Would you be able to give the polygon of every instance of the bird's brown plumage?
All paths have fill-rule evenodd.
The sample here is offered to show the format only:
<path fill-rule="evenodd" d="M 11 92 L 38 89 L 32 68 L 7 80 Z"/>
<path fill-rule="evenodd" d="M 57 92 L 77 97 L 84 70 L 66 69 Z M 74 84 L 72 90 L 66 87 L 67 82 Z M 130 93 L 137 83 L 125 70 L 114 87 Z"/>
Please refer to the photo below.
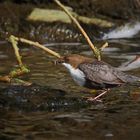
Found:
<path fill-rule="evenodd" d="M 63 63 L 67 63 L 74 67 L 76 69 L 78 69 L 82 71 L 85 75 L 86 83 L 85 82 L 85 87 L 97 89 L 104 89 L 113 87 L 121 85 L 126 83 L 130 83 L 135 82 L 139 80 L 140 80 L 138 77 L 126 74 L 125 73 L 118 70 L 114 67 L 102 61 L 99 61 L 95 59 L 75 54 L 67 56 L 65 56 L 59 59 L 58 62 Z"/>
<path fill-rule="evenodd" d="M 78 64 L 89 62 L 93 62 L 94 59 L 92 58 L 90 58 L 83 56 L 75 54 L 71 54 L 71 55 L 64 56 L 57 60 L 57 63 L 68 63 L 74 67 L 75 68 L 76 68 L 80 65 Z"/>

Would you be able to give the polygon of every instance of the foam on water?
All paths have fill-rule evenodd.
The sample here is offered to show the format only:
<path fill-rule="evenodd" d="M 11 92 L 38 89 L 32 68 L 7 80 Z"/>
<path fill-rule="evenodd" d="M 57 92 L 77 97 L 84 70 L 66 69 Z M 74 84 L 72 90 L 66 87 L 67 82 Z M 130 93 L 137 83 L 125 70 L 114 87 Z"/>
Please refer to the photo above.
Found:
<path fill-rule="evenodd" d="M 134 24 L 130 23 L 128 23 L 123 26 L 117 28 L 109 32 L 104 34 L 103 39 L 110 39 L 125 38 L 132 38 L 132 37 L 140 32 L 140 22 L 135 22 Z"/>

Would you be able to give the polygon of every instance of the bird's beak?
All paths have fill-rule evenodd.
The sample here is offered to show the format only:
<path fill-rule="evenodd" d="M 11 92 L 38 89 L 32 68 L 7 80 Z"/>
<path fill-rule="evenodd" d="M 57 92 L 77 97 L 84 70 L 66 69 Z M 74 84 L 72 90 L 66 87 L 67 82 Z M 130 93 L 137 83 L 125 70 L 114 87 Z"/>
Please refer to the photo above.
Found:
<path fill-rule="evenodd" d="M 54 61 L 55 66 L 56 65 L 64 63 L 64 58 L 62 57 Z"/>

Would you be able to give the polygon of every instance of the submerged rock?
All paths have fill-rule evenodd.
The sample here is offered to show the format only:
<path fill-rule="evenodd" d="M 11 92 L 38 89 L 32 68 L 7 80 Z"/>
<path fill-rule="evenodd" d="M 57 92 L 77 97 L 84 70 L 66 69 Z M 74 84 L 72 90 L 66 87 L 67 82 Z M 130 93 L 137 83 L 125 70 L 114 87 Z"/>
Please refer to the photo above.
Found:
<path fill-rule="evenodd" d="M 55 22 L 59 22 L 72 24 L 72 20 L 69 17 L 65 12 L 61 10 L 49 9 L 45 9 L 35 8 L 28 17 L 27 19 L 33 21 L 42 21 L 50 23 Z M 74 12 L 68 9 L 71 14 L 79 21 L 83 23 L 88 25 L 92 24 L 100 27 L 108 28 L 113 26 L 113 23 L 106 20 L 105 20 L 98 18 L 93 17 L 91 18 L 83 16 L 81 16 Z"/>
<path fill-rule="evenodd" d="M 81 98 L 71 97 L 66 97 L 66 92 L 62 90 L 58 89 L 54 89 L 46 86 L 45 87 L 33 84 L 34 85 L 28 86 L 9 86 L 0 90 L 0 107 L 5 108 L 20 110 L 30 111 L 41 110 L 49 110 L 47 111 L 55 110 L 64 109 L 64 110 L 69 108 L 70 109 L 74 108 L 76 109 L 84 107 L 88 105 L 88 104 L 85 100 Z"/>

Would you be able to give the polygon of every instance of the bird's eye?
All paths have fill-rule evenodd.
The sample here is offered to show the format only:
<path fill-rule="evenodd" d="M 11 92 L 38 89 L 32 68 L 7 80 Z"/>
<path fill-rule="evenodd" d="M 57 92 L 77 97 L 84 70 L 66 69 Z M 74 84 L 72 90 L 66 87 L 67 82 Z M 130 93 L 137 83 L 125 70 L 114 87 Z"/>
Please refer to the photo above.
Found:
<path fill-rule="evenodd" d="M 64 61 L 67 62 L 69 62 L 69 58 L 68 57 L 64 57 Z"/>
<path fill-rule="evenodd" d="M 58 60 L 57 63 L 60 64 L 62 63 L 62 60 Z"/>

